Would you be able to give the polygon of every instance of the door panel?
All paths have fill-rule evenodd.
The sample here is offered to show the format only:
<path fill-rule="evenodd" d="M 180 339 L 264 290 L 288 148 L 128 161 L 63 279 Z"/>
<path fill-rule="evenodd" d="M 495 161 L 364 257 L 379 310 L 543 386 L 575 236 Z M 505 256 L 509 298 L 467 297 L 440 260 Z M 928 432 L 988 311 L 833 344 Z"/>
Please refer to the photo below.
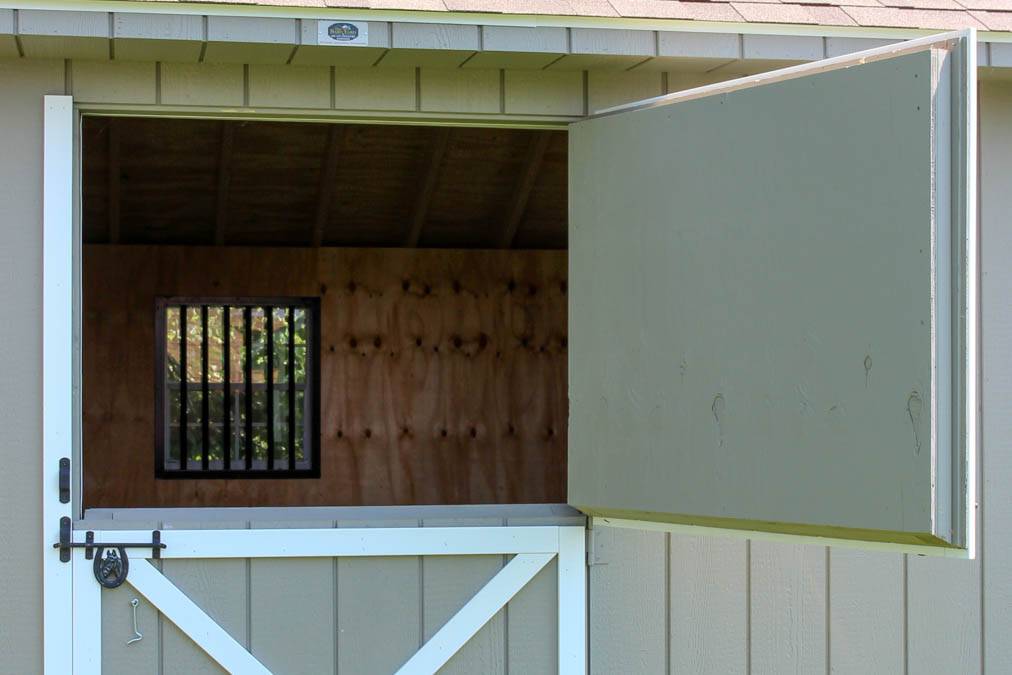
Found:
<path fill-rule="evenodd" d="M 570 126 L 570 385 L 569 502 L 594 516 L 964 549 L 971 540 L 966 525 L 974 420 L 963 415 L 976 370 L 965 345 L 972 344 L 974 279 L 973 228 L 967 229 L 972 168 L 972 36 L 949 36 L 790 69 L 782 73 L 685 92 L 620 109 Z"/>

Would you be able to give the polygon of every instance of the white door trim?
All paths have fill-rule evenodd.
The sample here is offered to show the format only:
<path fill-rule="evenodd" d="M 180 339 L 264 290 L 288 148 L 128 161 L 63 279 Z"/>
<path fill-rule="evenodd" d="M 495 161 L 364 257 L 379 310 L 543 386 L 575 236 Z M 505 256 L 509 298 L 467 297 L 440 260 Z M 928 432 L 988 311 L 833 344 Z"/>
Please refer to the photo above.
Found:
<path fill-rule="evenodd" d="M 527 553 L 517 555 L 499 572 L 450 619 L 397 671 L 397 675 L 430 675 L 438 671 L 475 634 L 499 611 L 542 569 L 550 562 L 554 555 L 547 553 Z"/>
<path fill-rule="evenodd" d="M 42 498 L 43 620 L 43 668 L 47 675 L 72 673 L 73 581 L 72 564 L 59 561 L 59 552 L 52 547 L 59 538 L 61 518 L 72 518 L 73 493 L 66 503 L 61 502 L 59 490 L 59 459 L 72 457 L 73 429 L 73 321 L 74 267 L 73 186 L 74 110 L 71 96 L 44 96 L 43 106 L 43 406 Z"/>
<path fill-rule="evenodd" d="M 261 558 L 450 555 L 483 555 L 537 553 L 557 553 L 559 549 L 559 531 L 567 528 L 554 526 L 518 526 L 510 527 L 359 528 L 309 529 L 212 530 L 161 530 L 161 540 L 166 546 L 159 554 L 159 558 Z M 151 530 L 94 530 L 96 541 L 114 541 L 124 543 L 143 543 L 151 541 Z M 153 557 L 151 548 L 130 548 L 130 559 Z M 78 530 L 73 533 L 75 542 L 85 542 L 85 531 Z"/>
<path fill-rule="evenodd" d="M 489 581 L 401 667 L 398 673 L 416 675 L 434 673 L 447 661 L 553 559 L 557 557 L 559 675 L 586 674 L 586 579 L 585 528 L 581 526 L 510 526 L 500 527 L 384 528 L 236 530 L 161 530 L 161 559 L 345 557 L 444 555 L 514 555 L 513 559 Z M 228 672 L 270 673 L 265 667 L 149 562 L 152 549 L 130 548 L 131 563 L 127 582 Z M 82 549 L 75 549 L 74 624 L 75 628 L 74 675 L 98 673 L 101 666 L 101 592 Z M 94 540 L 127 543 L 151 542 L 151 531 L 95 530 Z M 84 531 L 75 531 L 74 541 L 83 541 Z"/>

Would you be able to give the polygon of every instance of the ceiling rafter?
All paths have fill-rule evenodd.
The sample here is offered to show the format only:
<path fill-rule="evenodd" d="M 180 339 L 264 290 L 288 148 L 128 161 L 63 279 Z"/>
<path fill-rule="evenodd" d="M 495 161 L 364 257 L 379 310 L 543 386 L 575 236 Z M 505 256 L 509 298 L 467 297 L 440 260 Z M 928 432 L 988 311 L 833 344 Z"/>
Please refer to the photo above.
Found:
<path fill-rule="evenodd" d="M 551 139 L 551 131 L 541 131 L 535 133 L 531 141 L 514 190 L 512 200 L 506 214 L 497 243 L 501 248 L 511 248 L 528 203 L 531 192 L 535 184 L 549 143 Z"/>
<path fill-rule="evenodd" d="M 121 240 L 121 173 L 119 124 L 117 118 L 109 118 L 107 130 L 108 138 L 108 163 L 107 167 L 108 191 L 107 195 L 108 199 L 108 221 L 109 243 L 114 244 L 119 244 Z"/>
<path fill-rule="evenodd" d="M 224 245 L 226 240 L 226 232 L 228 220 L 228 193 L 230 187 L 235 128 L 232 122 L 224 121 L 222 125 L 221 142 L 219 156 L 216 195 L 216 212 L 214 241 L 216 245 Z"/>
<path fill-rule="evenodd" d="M 418 245 L 439 176 L 446 151 L 449 141 L 451 129 L 447 127 L 439 127 L 435 129 L 428 157 L 427 167 L 419 190 L 417 194 L 411 217 L 409 229 L 403 243 L 404 247 L 414 247 Z"/>
<path fill-rule="evenodd" d="M 327 142 L 321 165 L 321 177 L 311 242 L 312 247 L 320 247 L 322 243 L 324 230 L 329 219 L 330 210 L 333 198 L 337 191 L 336 181 L 338 162 L 342 150 L 348 143 L 348 139 L 351 133 L 351 125 L 342 126 L 334 124 L 328 128 Z"/>

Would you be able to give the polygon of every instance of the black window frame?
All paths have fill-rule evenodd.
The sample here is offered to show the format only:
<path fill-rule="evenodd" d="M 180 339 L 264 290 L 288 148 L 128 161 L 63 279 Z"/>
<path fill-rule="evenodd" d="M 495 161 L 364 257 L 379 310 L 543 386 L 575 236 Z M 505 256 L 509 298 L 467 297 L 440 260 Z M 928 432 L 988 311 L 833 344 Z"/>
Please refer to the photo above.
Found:
<path fill-rule="evenodd" d="M 321 478 L 320 362 L 320 301 L 318 297 L 175 296 L 155 297 L 155 478 L 160 479 L 274 479 Z M 189 455 L 181 461 L 184 468 L 172 469 L 166 467 L 166 409 L 167 309 L 181 307 L 201 307 L 202 320 L 206 320 L 207 308 L 225 307 L 231 309 L 244 309 L 243 342 L 244 351 L 249 355 L 251 328 L 250 311 L 255 308 L 274 310 L 280 308 L 304 309 L 307 313 L 306 380 L 302 394 L 310 399 L 304 410 L 310 418 L 306 424 L 308 445 L 304 445 L 304 455 L 309 458 L 309 468 L 300 468 L 295 465 L 294 449 L 289 450 L 289 467 L 274 468 L 273 443 L 269 441 L 268 468 L 253 468 L 248 446 L 244 448 L 243 459 L 245 466 L 231 469 L 231 457 L 226 453 L 224 460 L 226 469 L 209 468 L 208 453 L 202 452 L 201 468 L 190 468 L 191 461 Z M 208 443 L 207 402 L 208 383 L 206 378 L 207 334 L 203 329 L 201 353 L 203 369 L 201 386 L 204 393 L 201 397 L 203 445 Z M 252 418 L 247 414 L 245 439 L 251 437 Z M 270 378 L 267 387 L 269 401 L 274 401 Z M 244 373 L 243 383 L 251 393 L 252 384 Z M 273 429 L 273 415 L 267 413 L 268 429 Z M 227 434 L 231 426 L 230 421 L 225 423 L 222 434 Z M 185 368 L 185 356 L 181 360 Z"/>

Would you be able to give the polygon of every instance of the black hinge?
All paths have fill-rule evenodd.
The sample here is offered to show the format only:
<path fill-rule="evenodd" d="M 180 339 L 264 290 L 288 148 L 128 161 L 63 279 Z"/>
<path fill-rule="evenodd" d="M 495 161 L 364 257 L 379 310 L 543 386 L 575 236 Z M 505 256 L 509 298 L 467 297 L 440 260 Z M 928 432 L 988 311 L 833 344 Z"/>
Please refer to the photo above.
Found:
<path fill-rule="evenodd" d="M 60 521 L 60 540 L 52 546 L 59 550 L 60 560 L 68 563 L 71 558 L 71 548 L 85 548 L 85 558 L 90 560 L 94 558 L 94 572 L 97 582 L 108 588 L 116 588 L 126 580 L 129 566 L 126 548 L 151 548 L 153 558 L 160 558 L 161 550 L 167 547 L 161 540 L 161 534 L 159 530 L 152 531 L 151 542 L 115 543 L 96 542 L 94 531 L 85 532 L 85 542 L 72 542 L 72 523 L 70 517 L 62 517 Z"/>
<path fill-rule="evenodd" d="M 71 483 L 70 458 L 61 458 L 59 461 L 59 498 L 61 503 L 65 504 L 70 502 L 70 485 Z"/>

